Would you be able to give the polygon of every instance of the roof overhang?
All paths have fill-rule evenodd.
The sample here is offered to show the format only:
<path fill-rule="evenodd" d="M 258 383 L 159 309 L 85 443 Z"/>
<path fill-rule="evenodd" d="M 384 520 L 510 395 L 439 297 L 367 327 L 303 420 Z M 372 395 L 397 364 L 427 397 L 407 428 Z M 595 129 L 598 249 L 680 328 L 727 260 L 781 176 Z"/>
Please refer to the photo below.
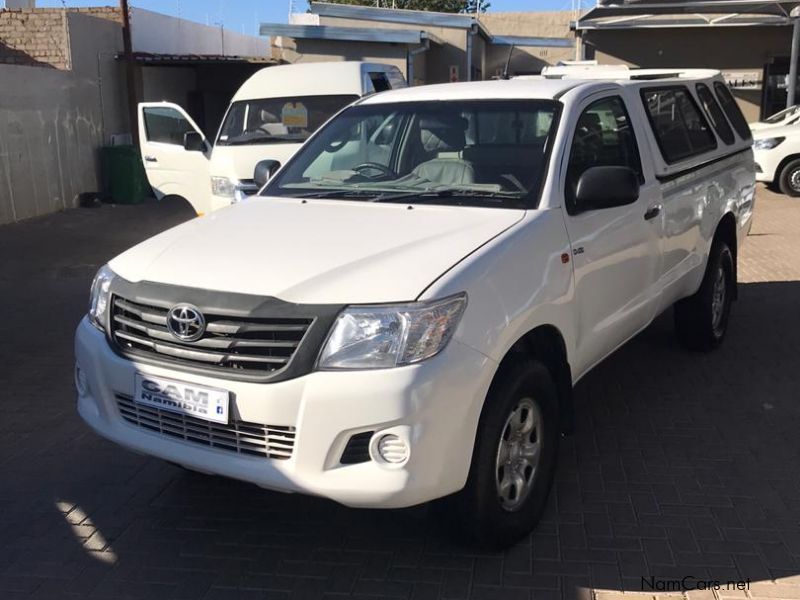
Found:
<path fill-rule="evenodd" d="M 788 25 L 800 2 L 782 2 L 775 0 L 754 1 L 750 0 L 681 0 L 653 2 L 602 0 L 596 7 L 590 10 L 573 23 L 573 29 L 580 30 L 651 28 L 754 26 Z"/>
<path fill-rule="evenodd" d="M 444 13 L 429 11 L 398 9 L 380 8 L 365 6 L 338 4 L 311 1 L 310 6 L 310 11 L 323 17 L 329 17 L 410 25 L 431 26 L 456 29 L 471 30 L 481 34 L 488 39 L 492 36 L 473 14 L 449 13 Z"/>
<path fill-rule="evenodd" d="M 567 38 L 536 37 L 522 36 L 497 35 L 493 35 L 490 41 L 491 45 L 504 46 L 527 47 L 540 47 L 569 48 L 574 47 L 574 40 Z"/>
<path fill-rule="evenodd" d="M 258 64 L 267 66 L 281 64 L 281 61 L 269 57 L 249 56 L 210 55 L 202 54 L 162 54 L 139 52 L 135 52 L 131 55 L 134 62 L 138 64 L 156 66 L 195 66 L 203 64 Z M 126 53 L 120 52 L 115 55 L 116 60 L 126 60 Z"/>
<path fill-rule="evenodd" d="M 279 36 L 301 39 L 387 43 L 414 44 L 423 44 L 427 42 L 442 45 L 442 40 L 433 34 L 422 30 L 400 29 L 384 29 L 314 25 L 305 25 L 265 23 L 260 25 L 260 35 L 265 36 Z"/>

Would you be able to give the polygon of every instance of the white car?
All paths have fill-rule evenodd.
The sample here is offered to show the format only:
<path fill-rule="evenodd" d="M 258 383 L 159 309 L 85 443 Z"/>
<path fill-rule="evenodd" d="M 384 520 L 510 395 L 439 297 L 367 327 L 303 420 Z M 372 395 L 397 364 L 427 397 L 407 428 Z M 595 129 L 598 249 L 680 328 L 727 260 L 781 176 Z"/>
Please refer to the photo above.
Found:
<path fill-rule="evenodd" d="M 146 174 L 157 198 L 176 196 L 186 199 L 198 214 L 202 215 L 244 199 L 259 191 L 253 178 L 255 165 L 261 160 L 274 159 L 273 170 L 288 160 L 314 131 L 342 108 L 360 97 L 377 92 L 405 87 L 404 77 L 397 67 L 385 63 L 345 62 L 307 63 L 269 67 L 260 70 L 243 83 L 232 99 L 213 145 L 182 106 L 168 102 L 147 102 L 139 105 L 139 140 Z"/>
<path fill-rule="evenodd" d="M 755 122 L 750 124 L 751 131 L 755 132 L 765 129 L 795 124 L 800 123 L 800 105 L 793 105 L 774 114 L 762 121 Z"/>
<path fill-rule="evenodd" d="M 572 428 L 572 388 L 586 373 L 674 304 L 678 339 L 690 350 L 711 350 L 723 342 L 736 289 L 736 255 L 750 227 L 754 201 L 754 166 L 748 128 L 718 72 L 640 73 L 631 71 L 628 79 L 574 79 L 564 72 L 555 79 L 497 81 L 435 85 L 388 92 L 357 101 L 320 129 L 253 199 L 171 229 L 125 252 L 100 269 L 92 286 L 90 310 L 75 334 L 78 413 L 97 433 L 123 446 L 198 470 L 248 481 L 268 489 L 319 495 L 353 507 L 404 507 L 439 499 L 462 529 L 492 547 L 510 544 L 531 530 L 542 514 L 553 478 L 560 436 Z"/>
<path fill-rule="evenodd" d="M 795 197 L 800 196 L 800 123 L 796 124 L 755 130 L 753 134 L 754 140 L 753 145 L 757 171 L 757 180 L 774 186 L 783 194 Z"/>

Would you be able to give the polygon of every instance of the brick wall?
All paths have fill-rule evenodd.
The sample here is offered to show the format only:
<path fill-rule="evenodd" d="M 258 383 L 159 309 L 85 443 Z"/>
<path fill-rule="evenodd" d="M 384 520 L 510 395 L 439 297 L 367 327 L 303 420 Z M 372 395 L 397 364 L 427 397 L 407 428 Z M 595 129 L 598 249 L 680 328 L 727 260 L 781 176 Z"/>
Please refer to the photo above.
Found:
<path fill-rule="evenodd" d="M 70 60 L 65 9 L 51 8 L 32 9 L 0 10 L 0 64 L 9 64 L 47 67 L 65 70 L 70 68 Z M 67 9 L 67 11 L 80 13 L 120 23 L 122 22 L 122 14 L 120 8 L 110 7 L 88 7 L 84 8 Z"/>

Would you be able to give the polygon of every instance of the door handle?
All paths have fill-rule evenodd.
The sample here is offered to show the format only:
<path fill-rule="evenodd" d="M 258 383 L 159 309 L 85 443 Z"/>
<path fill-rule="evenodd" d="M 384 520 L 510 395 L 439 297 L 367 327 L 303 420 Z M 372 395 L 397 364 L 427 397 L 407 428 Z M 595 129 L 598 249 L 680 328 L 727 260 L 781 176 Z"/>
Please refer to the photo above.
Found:
<path fill-rule="evenodd" d="M 158 162 L 158 160 L 156 157 L 152 156 L 145 156 L 144 159 L 147 162 Z"/>
<path fill-rule="evenodd" d="M 662 208 L 663 207 L 659 204 L 648 208 L 644 215 L 644 220 L 650 220 L 656 217 L 661 213 Z"/>

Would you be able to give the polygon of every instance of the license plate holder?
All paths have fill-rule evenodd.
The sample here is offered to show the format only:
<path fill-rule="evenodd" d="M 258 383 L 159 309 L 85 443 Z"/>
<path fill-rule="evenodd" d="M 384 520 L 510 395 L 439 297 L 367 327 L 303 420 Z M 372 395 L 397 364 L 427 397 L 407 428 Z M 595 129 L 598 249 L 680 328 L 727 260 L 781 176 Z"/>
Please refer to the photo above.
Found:
<path fill-rule="evenodd" d="M 134 384 L 134 402 L 149 407 L 217 423 L 228 424 L 229 418 L 230 392 L 215 388 L 154 376 L 136 373 Z"/>

